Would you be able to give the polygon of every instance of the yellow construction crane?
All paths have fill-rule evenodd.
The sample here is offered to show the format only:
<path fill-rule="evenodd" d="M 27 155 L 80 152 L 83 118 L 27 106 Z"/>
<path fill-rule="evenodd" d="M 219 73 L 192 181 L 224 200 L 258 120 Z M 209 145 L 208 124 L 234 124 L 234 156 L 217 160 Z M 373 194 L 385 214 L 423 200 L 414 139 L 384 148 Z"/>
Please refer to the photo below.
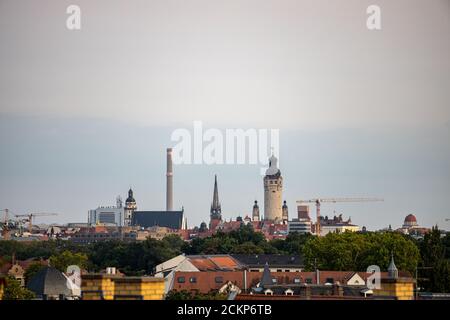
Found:
<path fill-rule="evenodd" d="M 384 201 L 384 199 L 378 198 L 315 198 L 317 199 L 299 200 L 298 199 L 297 204 L 300 204 L 315 203 L 316 207 L 316 226 L 315 230 L 317 235 L 320 236 L 320 230 L 321 232 L 320 223 L 320 211 L 321 203 L 327 203 L 348 202 L 367 202 L 380 201 Z"/>
<path fill-rule="evenodd" d="M 16 214 L 15 217 L 27 217 L 28 224 L 29 232 L 32 233 L 33 222 L 33 218 L 39 216 L 55 216 L 59 214 L 55 213 L 31 213 L 29 214 Z"/>

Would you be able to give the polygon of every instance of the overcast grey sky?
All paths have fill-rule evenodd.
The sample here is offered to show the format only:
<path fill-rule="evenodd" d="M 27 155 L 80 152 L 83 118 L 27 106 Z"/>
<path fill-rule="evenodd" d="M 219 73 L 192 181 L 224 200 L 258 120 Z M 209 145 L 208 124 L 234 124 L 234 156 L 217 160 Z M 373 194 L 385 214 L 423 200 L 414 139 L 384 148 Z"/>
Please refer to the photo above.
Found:
<path fill-rule="evenodd" d="M 193 120 L 202 120 L 205 127 L 232 128 L 280 128 L 282 173 L 285 179 L 285 195 L 291 215 L 295 214 L 295 199 L 322 196 L 377 196 L 387 199 L 383 203 L 324 206 L 324 213 L 332 215 L 334 210 L 371 229 L 400 225 L 406 213 L 415 213 L 421 223 L 427 226 L 437 223 L 448 229 L 450 182 L 450 0 L 332 1 L 276 0 L 92 1 L 46 1 L 0 0 L 0 207 L 18 211 L 59 211 L 58 221 L 86 221 L 87 209 L 112 203 L 119 192 L 124 197 L 129 186 L 133 185 L 140 209 L 161 209 L 164 205 L 165 148 L 170 145 L 170 133 L 179 126 L 191 129 Z M 175 171 L 175 204 L 185 206 L 190 226 L 208 219 L 214 172 L 219 174 L 219 190 L 226 218 L 249 213 L 255 198 L 262 202 L 262 183 L 258 166 L 176 166 Z M 366 7 L 372 4 L 381 6 L 382 31 L 369 31 L 366 27 Z M 81 31 L 71 31 L 66 28 L 66 9 L 71 3 L 81 6 Z"/>

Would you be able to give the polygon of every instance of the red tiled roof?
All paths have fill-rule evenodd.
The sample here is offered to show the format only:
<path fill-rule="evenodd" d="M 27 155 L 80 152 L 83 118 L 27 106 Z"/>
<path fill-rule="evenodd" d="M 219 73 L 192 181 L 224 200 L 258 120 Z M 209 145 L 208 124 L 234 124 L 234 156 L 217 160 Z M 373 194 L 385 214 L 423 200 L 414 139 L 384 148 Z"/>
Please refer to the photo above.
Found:
<path fill-rule="evenodd" d="M 207 271 L 230 270 L 236 270 L 240 268 L 240 265 L 232 257 L 228 256 L 215 256 L 207 257 L 209 256 L 201 257 L 203 256 L 195 257 L 190 256 L 189 260 L 195 267 L 201 271 Z"/>

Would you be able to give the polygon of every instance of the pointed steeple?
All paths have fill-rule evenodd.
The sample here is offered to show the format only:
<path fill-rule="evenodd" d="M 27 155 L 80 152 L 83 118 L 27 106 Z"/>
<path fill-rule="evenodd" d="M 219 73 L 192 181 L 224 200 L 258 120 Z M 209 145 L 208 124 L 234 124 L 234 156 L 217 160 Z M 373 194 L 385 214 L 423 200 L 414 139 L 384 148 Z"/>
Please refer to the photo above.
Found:
<path fill-rule="evenodd" d="M 260 283 L 260 287 L 264 288 L 264 287 L 268 285 L 272 285 L 273 284 L 269 266 L 268 263 L 268 262 L 265 263 L 263 274 Z"/>
<path fill-rule="evenodd" d="M 217 175 L 215 175 L 214 191 L 213 196 L 213 207 L 216 208 L 220 206 L 218 192 L 217 179 Z"/>
<path fill-rule="evenodd" d="M 210 212 L 211 216 L 211 219 L 221 219 L 221 205 L 219 201 L 218 188 L 217 179 L 217 175 L 215 175 L 214 190 L 213 195 L 213 199 Z"/>
<path fill-rule="evenodd" d="M 388 275 L 389 279 L 397 279 L 398 277 L 398 270 L 395 264 L 394 260 L 393 253 L 391 255 L 391 259 L 390 263 L 388 267 Z"/>

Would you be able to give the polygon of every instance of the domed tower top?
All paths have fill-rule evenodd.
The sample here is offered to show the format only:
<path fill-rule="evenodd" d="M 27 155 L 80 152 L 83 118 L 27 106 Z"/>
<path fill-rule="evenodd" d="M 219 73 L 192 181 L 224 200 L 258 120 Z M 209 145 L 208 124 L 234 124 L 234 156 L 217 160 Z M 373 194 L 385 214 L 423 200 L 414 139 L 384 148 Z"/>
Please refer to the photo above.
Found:
<path fill-rule="evenodd" d="M 266 171 L 266 176 L 270 176 L 279 175 L 281 174 L 280 171 L 277 166 L 278 159 L 272 154 L 272 155 L 269 159 L 269 167 Z"/>
<path fill-rule="evenodd" d="M 406 228 L 413 227 L 419 225 L 417 224 L 417 220 L 416 217 L 412 214 L 410 214 L 405 217 L 403 227 Z"/>
<path fill-rule="evenodd" d="M 130 188 L 128 192 L 128 198 L 126 199 L 126 203 L 134 203 L 136 202 L 133 196 L 133 192 L 131 188 Z"/>

